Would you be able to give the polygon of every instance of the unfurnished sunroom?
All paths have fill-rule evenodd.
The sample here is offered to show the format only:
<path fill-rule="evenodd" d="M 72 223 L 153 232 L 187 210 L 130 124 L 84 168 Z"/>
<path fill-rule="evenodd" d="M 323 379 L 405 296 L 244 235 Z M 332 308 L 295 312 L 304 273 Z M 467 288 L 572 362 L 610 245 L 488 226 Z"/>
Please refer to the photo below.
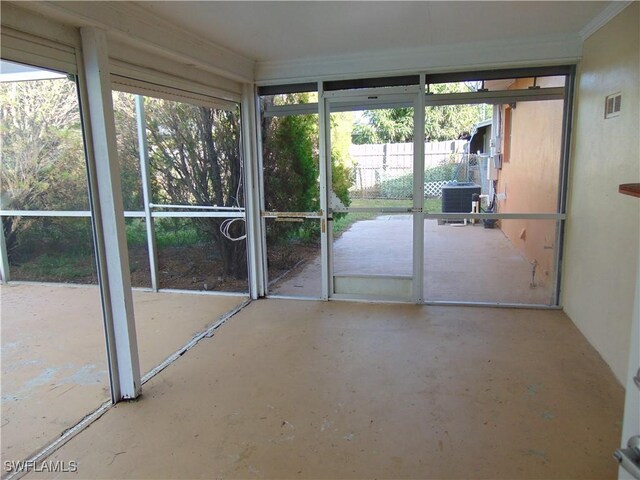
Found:
<path fill-rule="evenodd" d="M 616 477 L 615 451 L 638 432 L 638 397 L 632 377 L 639 366 L 637 328 L 638 201 L 617 191 L 638 180 L 638 4 L 634 2 L 237 2 L 2 2 L 1 110 L 2 438 L 3 478 L 51 474 L 129 477 L 339 478 L 384 477 L 437 478 Z M 633 474 L 634 449 L 620 451 L 620 479 Z"/>

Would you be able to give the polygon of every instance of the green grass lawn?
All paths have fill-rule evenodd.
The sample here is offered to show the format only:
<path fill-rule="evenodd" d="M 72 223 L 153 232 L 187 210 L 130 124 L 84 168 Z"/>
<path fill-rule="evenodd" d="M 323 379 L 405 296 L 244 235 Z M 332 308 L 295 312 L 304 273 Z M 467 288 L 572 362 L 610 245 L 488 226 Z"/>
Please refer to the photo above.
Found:
<path fill-rule="evenodd" d="M 381 214 L 381 212 L 351 212 L 347 214 L 334 214 L 333 231 L 334 236 L 338 236 L 349 228 L 357 221 L 368 220 L 375 218 Z M 356 208 L 381 208 L 400 207 L 409 208 L 413 205 L 411 200 L 378 199 L 353 199 L 349 207 Z M 441 213 L 441 199 L 437 198 L 435 199 L 425 199 L 423 208 L 425 212 L 432 213 Z"/>

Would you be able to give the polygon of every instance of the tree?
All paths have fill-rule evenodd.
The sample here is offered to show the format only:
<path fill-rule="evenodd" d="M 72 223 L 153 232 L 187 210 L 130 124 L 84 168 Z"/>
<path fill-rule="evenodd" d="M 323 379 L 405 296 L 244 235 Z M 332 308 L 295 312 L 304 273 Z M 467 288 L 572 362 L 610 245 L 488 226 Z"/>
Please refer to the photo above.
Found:
<path fill-rule="evenodd" d="M 263 116 L 261 125 L 263 146 L 264 181 L 266 205 L 268 210 L 283 211 L 316 211 L 320 209 L 319 190 L 319 131 L 318 116 L 315 114 L 274 117 Z M 333 113 L 331 117 L 331 152 L 332 186 L 334 192 L 344 205 L 350 205 L 349 190 L 352 169 L 349 151 L 351 140 L 352 116 L 347 113 Z M 298 233 L 307 238 L 315 239 L 320 232 L 316 222 L 305 222 L 302 227 L 290 224 L 279 224 L 271 226 L 268 233 L 271 241 L 278 241 Z M 311 94 L 307 93 L 292 94 L 262 97 L 262 110 L 265 111 L 272 104 L 282 105 L 304 103 L 311 101 Z"/>
<path fill-rule="evenodd" d="M 292 211 L 317 211 L 320 207 L 318 181 L 319 170 L 318 163 L 318 122 L 317 115 L 292 115 L 280 117 L 263 117 L 261 126 L 263 143 L 263 172 L 266 206 L 267 210 Z M 308 98 L 308 94 L 287 95 L 286 100 L 291 103 L 305 102 Z M 263 97 L 263 110 L 273 103 L 273 97 Z"/>
<path fill-rule="evenodd" d="M 427 141 L 443 141 L 467 138 L 471 133 L 473 126 L 477 123 L 484 120 L 486 114 L 482 104 L 464 104 L 458 105 L 430 106 L 426 108 L 425 125 L 425 133 Z M 450 84 L 436 84 L 430 86 L 430 90 L 433 94 L 454 93 L 461 93 L 475 91 L 476 85 L 472 84 L 456 83 Z"/>
<path fill-rule="evenodd" d="M 4 209 L 27 210 L 88 210 L 87 183 L 82 134 L 76 89 L 73 79 L 61 79 L 9 82 L 0 84 L 0 131 L 2 142 L 2 168 L 0 172 L 0 183 L 1 189 L 0 206 Z M 20 233 L 27 231 L 34 220 L 28 217 L 3 217 L 3 225 L 9 257 L 12 261 Z M 48 219 L 49 224 L 57 219 Z"/>
<path fill-rule="evenodd" d="M 18 209 L 65 209 L 88 210 L 88 201 L 82 132 L 74 83 L 65 80 L 1 84 L 3 160 L 1 181 L 3 189 L 2 207 Z M 239 110 L 223 110 L 154 98 L 145 99 L 153 203 L 162 203 L 232 207 L 244 207 L 243 168 L 240 147 Z M 265 186 L 274 209 L 308 211 L 319 210 L 318 124 L 316 115 L 271 118 L 263 122 L 265 165 Z M 113 92 L 119 160 L 125 210 L 140 210 L 142 202 L 134 97 L 130 94 Z M 246 277 L 246 241 L 231 241 L 221 230 L 222 218 L 200 218 L 193 220 L 204 239 L 212 239 L 220 253 L 225 275 L 238 278 Z M 347 144 L 335 136 L 332 157 L 334 189 L 345 204 L 349 202 L 348 194 L 350 169 Z M 3 226 L 10 245 L 14 245 L 18 231 L 16 220 L 4 217 Z M 241 222 L 237 222 L 226 233 L 239 238 L 245 232 Z M 314 221 L 309 230 L 308 235 L 320 233 Z M 299 101 L 300 97 L 288 96 L 285 101 Z M 25 232 L 29 221 L 21 221 Z M 350 129 L 345 142 L 350 143 Z"/>
<path fill-rule="evenodd" d="M 349 206 L 351 202 L 349 190 L 353 183 L 354 164 L 349 152 L 352 143 L 353 129 L 353 112 L 340 112 L 338 113 L 332 113 L 330 118 L 331 132 L 331 188 L 344 206 Z"/>
<path fill-rule="evenodd" d="M 319 184 L 319 159 L 318 116 L 313 114 L 270 117 L 262 115 L 261 124 L 264 190 L 265 206 L 268 211 L 317 211 L 320 207 Z M 305 221 L 301 223 L 267 221 L 267 243 L 271 245 L 291 241 L 315 241 L 321 232 L 316 221 Z M 262 111 L 266 110 L 270 105 L 283 105 L 310 102 L 310 94 L 304 93 L 261 97 Z"/>
<path fill-rule="evenodd" d="M 227 207 L 244 207 L 243 177 L 240 138 L 239 112 L 192 105 L 153 98 L 145 98 L 152 190 L 154 203 L 162 203 Z M 211 239 L 219 250 L 225 275 L 236 278 L 247 277 L 246 241 L 232 241 L 223 234 L 221 228 L 224 218 L 198 218 L 193 220 L 205 237 Z M 242 236 L 244 228 L 235 223 L 229 232 L 234 238 Z"/>
<path fill-rule="evenodd" d="M 124 209 L 134 211 L 143 209 L 143 202 L 137 129 L 135 103 L 135 96 L 128 93 L 112 91 L 115 122 L 117 147 Z"/>
<path fill-rule="evenodd" d="M 391 109 L 369 110 L 364 112 L 362 119 L 355 127 L 353 133 L 353 143 L 358 144 L 385 143 L 404 143 L 413 141 L 413 108 L 395 108 Z M 425 127 L 425 135 L 426 141 L 442 141 L 459 139 L 467 137 L 475 124 L 485 119 L 487 114 L 483 105 L 462 104 L 460 105 L 430 106 L 426 108 Z M 452 83 L 450 84 L 436 84 L 430 85 L 430 92 L 434 94 L 453 93 L 459 93 L 475 91 L 477 84 Z"/>
<path fill-rule="evenodd" d="M 365 111 L 362 118 L 362 121 L 356 124 L 353 131 L 353 144 L 360 144 L 401 143 L 411 142 L 413 138 L 413 108 L 395 108 L 393 109 L 382 109 Z"/>
<path fill-rule="evenodd" d="M 319 120 L 317 114 L 269 117 L 263 114 L 261 124 L 263 156 L 265 198 L 267 210 L 286 211 L 318 211 L 320 207 L 319 184 Z M 351 138 L 352 116 L 347 113 L 333 113 L 331 117 L 331 145 L 332 189 L 346 206 L 350 203 L 349 194 L 350 180 L 352 168 L 349 153 Z M 284 244 L 288 247 L 299 242 L 316 242 L 320 235 L 320 221 L 305 221 L 301 223 L 267 221 L 267 245 Z M 315 93 L 297 93 L 284 95 L 266 96 L 261 98 L 263 112 L 273 105 L 281 105 L 307 103 L 318 100 Z M 286 259 L 278 256 L 270 256 L 271 266 L 276 268 L 290 268 L 288 261 L 292 258 L 297 258 L 292 251 Z"/>

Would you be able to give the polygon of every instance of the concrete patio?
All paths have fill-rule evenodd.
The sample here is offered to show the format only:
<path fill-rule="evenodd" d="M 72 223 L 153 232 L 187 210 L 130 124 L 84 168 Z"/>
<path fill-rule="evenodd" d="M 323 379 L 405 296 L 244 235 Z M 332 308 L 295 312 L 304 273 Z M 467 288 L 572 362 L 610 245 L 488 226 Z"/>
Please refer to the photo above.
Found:
<path fill-rule="evenodd" d="M 80 286 L 56 284 L 13 284 L 0 287 L 2 331 L 1 358 L 2 420 L 1 433 L 2 459 L 18 461 L 41 449 L 109 398 L 109 380 L 99 291 L 96 286 Z M 211 323 L 243 301 L 245 297 L 229 296 L 196 295 L 134 291 L 134 305 L 141 371 L 144 375 Z"/>
<path fill-rule="evenodd" d="M 552 303 L 553 287 L 553 271 L 546 275 L 542 272 L 536 274 L 534 285 L 532 287 L 532 265 L 506 237 L 499 228 L 487 229 L 480 223 L 473 225 L 450 224 L 438 225 L 436 220 L 424 220 L 425 247 L 424 256 L 424 294 L 427 301 L 481 302 L 502 303 L 539 304 L 547 305 Z M 412 221 L 409 215 L 383 215 L 373 219 L 356 222 L 333 243 L 334 265 L 334 274 L 367 274 L 412 275 Z M 321 266 L 319 256 L 301 269 L 295 270 L 270 287 L 271 294 L 317 297 L 320 291 Z"/>
<path fill-rule="evenodd" d="M 266 299 L 255 301 L 224 324 L 213 338 L 207 338 L 147 383 L 141 401 L 118 404 L 50 457 L 51 462 L 77 461 L 78 473 L 56 473 L 55 478 L 129 478 L 358 479 L 368 478 L 461 479 L 612 479 L 618 470 L 611 453 L 619 445 L 623 390 L 600 357 L 562 311 L 396 305 Z M 52 478 L 51 474 L 30 473 L 26 478 Z"/>

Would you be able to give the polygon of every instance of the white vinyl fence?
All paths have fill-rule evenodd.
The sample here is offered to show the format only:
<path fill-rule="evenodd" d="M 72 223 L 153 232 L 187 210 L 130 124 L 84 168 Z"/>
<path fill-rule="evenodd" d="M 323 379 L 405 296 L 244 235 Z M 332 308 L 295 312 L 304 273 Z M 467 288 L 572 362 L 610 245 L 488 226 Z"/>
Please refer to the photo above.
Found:
<path fill-rule="evenodd" d="M 350 155 L 354 163 L 354 179 L 350 191 L 352 198 L 410 198 L 412 190 L 413 172 L 413 143 L 395 143 L 391 144 L 376 144 L 350 145 Z M 425 170 L 441 167 L 443 165 L 459 161 L 464 152 L 465 140 L 451 140 L 453 141 L 431 142 L 425 143 Z M 442 186 L 448 182 L 444 179 L 425 183 L 425 196 L 437 198 L 441 196 Z"/>

